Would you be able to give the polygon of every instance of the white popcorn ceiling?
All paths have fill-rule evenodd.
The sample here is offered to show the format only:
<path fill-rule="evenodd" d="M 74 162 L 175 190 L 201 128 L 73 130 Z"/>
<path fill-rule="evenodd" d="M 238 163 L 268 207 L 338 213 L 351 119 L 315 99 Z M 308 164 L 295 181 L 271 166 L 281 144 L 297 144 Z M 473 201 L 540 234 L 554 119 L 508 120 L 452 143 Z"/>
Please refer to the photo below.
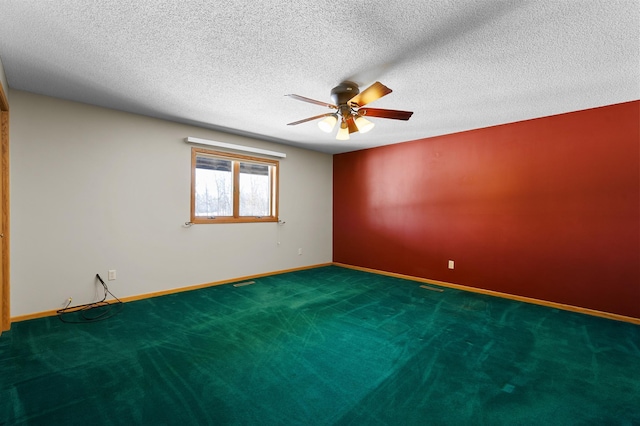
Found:
<path fill-rule="evenodd" d="M 344 152 L 640 99 L 640 3 L 636 0 L 576 0 L 502 1 L 420 0 L 355 2 L 306 0 L 289 1 L 207 0 L 3 0 L 0 6 L 0 55 L 10 88 L 156 117 L 331 153 Z M 377 126 L 367 134 L 354 133 L 349 141 L 336 141 L 335 135 L 321 132 L 314 121 L 290 127 L 287 123 L 331 111 L 320 106 L 302 102 L 283 96 L 292 93 L 331 103 L 330 90 L 344 79 L 357 82 L 363 89 L 378 79 L 394 92 L 368 106 L 415 111 L 409 122 L 371 118 Z M 221 134 L 219 140 L 233 140 L 233 136 Z"/>

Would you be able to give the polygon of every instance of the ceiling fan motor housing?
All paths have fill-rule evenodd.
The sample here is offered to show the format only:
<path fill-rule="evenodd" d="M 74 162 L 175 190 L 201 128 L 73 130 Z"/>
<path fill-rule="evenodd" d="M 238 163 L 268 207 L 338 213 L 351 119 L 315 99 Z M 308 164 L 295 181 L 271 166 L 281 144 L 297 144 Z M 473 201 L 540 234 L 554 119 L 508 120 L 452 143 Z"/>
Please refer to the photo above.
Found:
<path fill-rule="evenodd" d="M 355 96 L 359 94 L 359 89 L 357 84 L 353 82 L 348 81 L 344 81 L 335 87 L 331 91 L 331 98 L 335 105 L 340 107 L 347 104 L 347 102 Z"/>

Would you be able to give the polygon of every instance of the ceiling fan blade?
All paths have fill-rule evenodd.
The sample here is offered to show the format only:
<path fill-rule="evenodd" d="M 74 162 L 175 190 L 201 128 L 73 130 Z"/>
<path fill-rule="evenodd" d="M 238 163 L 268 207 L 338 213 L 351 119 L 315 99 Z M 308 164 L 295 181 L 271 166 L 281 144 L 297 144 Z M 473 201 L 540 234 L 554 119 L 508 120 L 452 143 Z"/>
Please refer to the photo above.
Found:
<path fill-rule="evenodd" d="M 392 92 L 393 91 L 379 82 L 376 82 L 349 100 L 349 104 L 359 107 L 361 107 L 374 101 Z"/>
<path fill-rule="evenodd" d="M 350 116 L 346 118 L 346 122 L 349 132 L 349 134 L 360 131 L 355 123 L 354 117 L 350 115 Z"/>
<path fill-rule="evenodd" d="M 305 102 L 327 107 L 335 109 L 339 108 L 335 105 L 320 101 L 294 94 L 288 94 L 284 96 L 287 96 Z"/>
<path fill-rule="evenodd" d="M 290 123 L 286 124 L 289 125 L 295 125 L 310 121 L 329 116 L 336 114 L 334 113 L 326 113 L 324 114 L 323 114 L 304 119 Z"/>
<path fill-rule="evenodd" d="M 359 108 L 358 113 L 365 116 L 374 117 L 393 119 L 400 120 L 409 120 L 413 113 L 414 112 L 409 111 L 393 110 L 388 109 L 366 108 Z"/>

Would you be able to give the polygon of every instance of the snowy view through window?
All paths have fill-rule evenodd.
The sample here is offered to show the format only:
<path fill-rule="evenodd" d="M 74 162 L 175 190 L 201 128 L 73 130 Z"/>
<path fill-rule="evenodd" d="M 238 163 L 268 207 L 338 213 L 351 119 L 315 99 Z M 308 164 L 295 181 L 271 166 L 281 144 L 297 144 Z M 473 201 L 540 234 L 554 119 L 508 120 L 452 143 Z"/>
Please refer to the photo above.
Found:
<path fill-rule="evenodd" d="M 195 181 L 195 215 L 203 217 L 226 217 L 233 216 L 233 182 L 232 161 L 222 160 L 215 160 L 215 170 L 210 166 L 206 168 L 197 167 Z M 257 164 L 240 162 L 239 185 L 239 216 L 261 217 L 270 215 L 270 185 L 271 179 L 269 166 Z"/>

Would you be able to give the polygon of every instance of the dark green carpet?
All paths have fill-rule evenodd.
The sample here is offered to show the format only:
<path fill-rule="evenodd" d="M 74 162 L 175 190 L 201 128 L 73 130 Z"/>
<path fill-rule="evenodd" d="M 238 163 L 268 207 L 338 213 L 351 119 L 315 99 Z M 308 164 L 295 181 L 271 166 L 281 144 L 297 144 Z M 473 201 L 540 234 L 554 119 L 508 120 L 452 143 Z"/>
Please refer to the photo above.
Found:
<path fill-rule="evenodd" d="M 369 425 L 627 425 L 640 424 L 640 326 L 448 289 L 441 293 L 424 289 L 418 283 L 335 267 L 327 267 L 257 279 L 255 284 L 242 287 L 227 285 L 128 303 L 118 316 L 95 324 L 64 324 L 54 317 L 16 323 L 0 337 L 0 424 L 68 425 L 319 424 Z"/>

